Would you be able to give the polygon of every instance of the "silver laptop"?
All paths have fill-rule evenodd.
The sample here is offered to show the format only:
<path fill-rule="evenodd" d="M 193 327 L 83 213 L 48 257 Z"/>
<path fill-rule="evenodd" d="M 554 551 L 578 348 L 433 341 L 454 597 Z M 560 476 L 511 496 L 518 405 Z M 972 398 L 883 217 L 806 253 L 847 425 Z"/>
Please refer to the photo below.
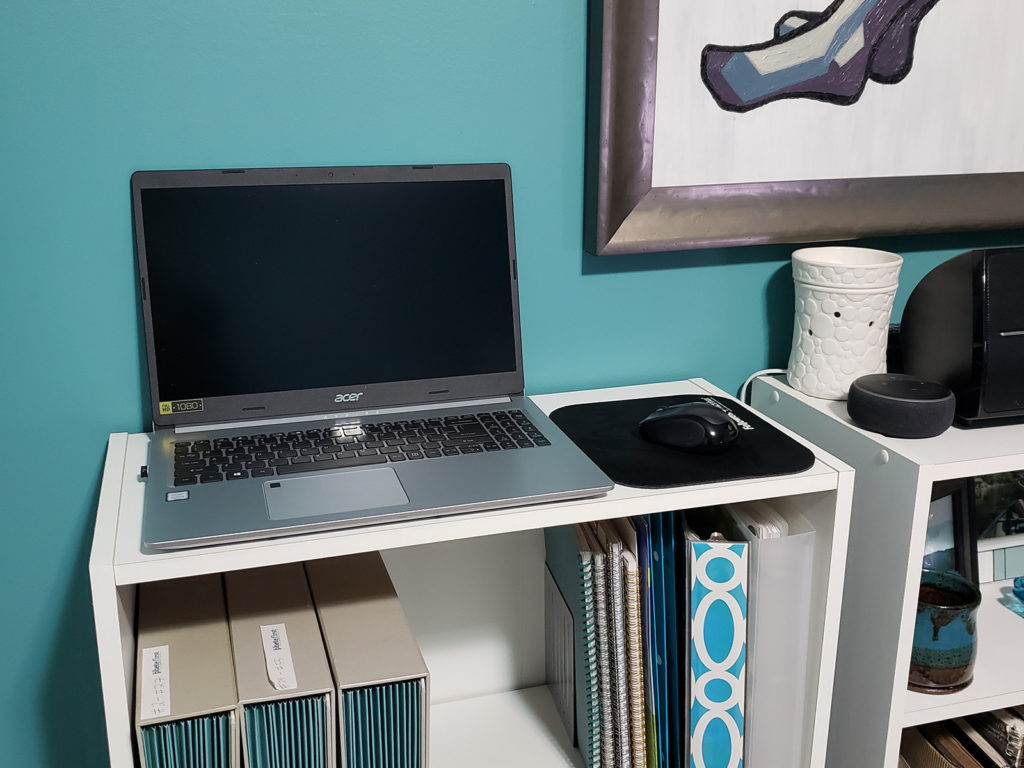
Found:
<path fill-rule="evenodd" d="M 154 430 L 146 474 L 142 544 L 155 549 L 183 548 L 598 495 L 613 487 L 611 481 L 524 396 L 510 170 L 503 164 L 480 165 L 161 171 L 139 171 L 132 176 L 133 213 Z"/>

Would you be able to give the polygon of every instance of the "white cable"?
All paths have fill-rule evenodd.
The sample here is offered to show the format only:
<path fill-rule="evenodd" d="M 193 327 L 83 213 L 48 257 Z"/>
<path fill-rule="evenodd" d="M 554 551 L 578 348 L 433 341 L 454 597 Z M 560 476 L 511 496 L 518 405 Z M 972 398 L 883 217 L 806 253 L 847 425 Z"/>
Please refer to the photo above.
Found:
<path fill-rule="evenodd" d="M 748 404 L 747 391 L 753 380 L 762 375 L 771 374 L 778 374 L 787 373 L 786 369 L 771 368 L 758 371 L 749 376 L 742 386 L 740 392 L 740 401 L 745 404 Z"/>

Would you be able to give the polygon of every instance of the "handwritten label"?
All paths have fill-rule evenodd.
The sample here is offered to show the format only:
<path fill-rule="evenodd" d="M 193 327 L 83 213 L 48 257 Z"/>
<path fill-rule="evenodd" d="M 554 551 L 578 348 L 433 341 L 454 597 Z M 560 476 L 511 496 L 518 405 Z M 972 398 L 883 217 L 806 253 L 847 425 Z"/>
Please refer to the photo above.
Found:
<path fill-rule="evenodd" d="M 284 623 L 260 626 L 268 676 L 269 680 L 276 690 L 292 690 L 298 687 L 293 660 Z"/>
<path fill-rule="evenodd" d="M 142 661 L 140 670 L 141 680 L 141 719 L 148 719 L 169 716 L 171 712 L 170 689 L 169 646 L 163 646 L 144 648 L 142 652 Z"/>

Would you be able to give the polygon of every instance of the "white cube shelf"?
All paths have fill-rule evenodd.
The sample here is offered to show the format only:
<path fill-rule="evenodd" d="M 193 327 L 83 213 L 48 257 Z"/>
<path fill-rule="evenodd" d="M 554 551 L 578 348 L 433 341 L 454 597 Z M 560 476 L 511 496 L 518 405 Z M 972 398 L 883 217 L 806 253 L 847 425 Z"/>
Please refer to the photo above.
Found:
<path fill-rule="evenodd" d="M 1024 425 L 963 429 L 953 427 L 933 439 L 894 439 L 858 428 L 849 419 L 845 402 L 805 396 L 776 377 L 761 377 L 752 384 L 753 407 L 853 466 L 856 473 L 828 757 L 829 768 L 896 767 L 902 728 L 1024 703 L 1024 668 L 1019 659 L 1024 646 L 1024 618 L 1016 613 L 1008 582 L 984 584 L 977 626 L 979 648 L 974 681 L 962 691 L 945 695 L 912 693 L 906 688 L 932 487 L 935 482 L 1024 469 Z"/>
<path fill-rule="evenodd" d="M 149 436 L 123 433 L 110 435 L 89 564 L 110 759 L 113 768 L 131 768 L 134 764 L 131 720 L 134 685 L 134 620 L 136 589 L 138 583 L 382 550 L 431 674 L 431 757 L 434 767 L 455 768 L 484 765 L 547 768 L 583 765 L 556 713 L 544 680 L 543 607 L 543 527 L 762 499 L 804 515 L 817 529 L 815 588 L 812 595 L 813 629 L 818 637 L 806 662 L 815 693 L 801 717 L 806 768 L 824 768 L 854 475 L 848 467 L 813 445 L 816 461 L 810 469 L 793 475 L 656 490 L 618 486 L 601 498 L 523 507 L 254 542 L 158 553 L 140 547 L 142 484 L 137 471 L 146 462 Z M 683 394 L 727 395 L 702 379 L 538 396 L 533 398 L 545 412 L 576 403 Z"/>

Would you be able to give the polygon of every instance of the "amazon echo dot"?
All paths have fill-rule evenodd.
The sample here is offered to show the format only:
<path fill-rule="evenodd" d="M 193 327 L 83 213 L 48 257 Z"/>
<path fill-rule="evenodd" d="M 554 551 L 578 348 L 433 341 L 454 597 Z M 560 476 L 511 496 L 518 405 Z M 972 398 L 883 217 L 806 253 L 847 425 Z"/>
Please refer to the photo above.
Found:
<path fill-rule="evenodd" d="M 883 373 L 862 376 L 855 380 L 850 387 L 847 404 L 848 413 L 853 423 L 864 429 L 892 437 L 909 438 L 927 438 L 942 434 L 952 423 L 955 410 L 955 398 L 950 389 L 943 384 L 903 374 Z"/>

